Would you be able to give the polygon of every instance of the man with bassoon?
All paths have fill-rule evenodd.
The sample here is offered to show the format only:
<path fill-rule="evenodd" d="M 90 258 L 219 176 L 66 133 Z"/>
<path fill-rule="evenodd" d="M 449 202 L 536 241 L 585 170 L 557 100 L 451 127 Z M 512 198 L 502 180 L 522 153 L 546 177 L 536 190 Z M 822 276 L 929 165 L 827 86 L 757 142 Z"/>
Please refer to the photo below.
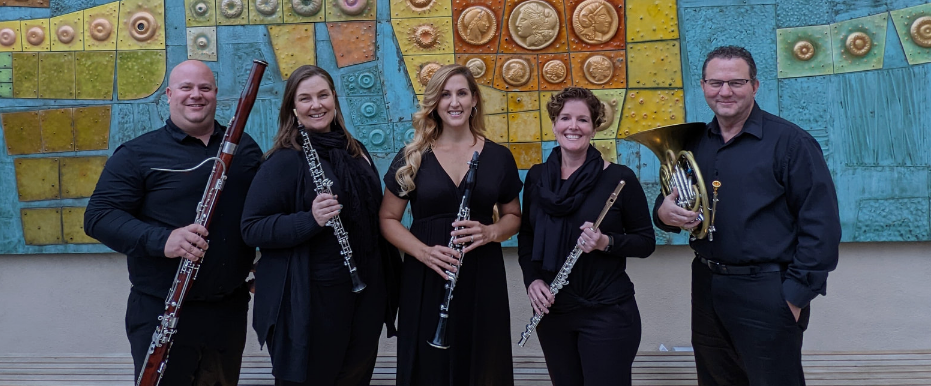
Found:
<path fill-rule="evenodd" d="M 177 65 L 171 72 L 167 89 L 170 117 L 162 128 L 144 134 L 119 146 L 108 161 L 87 206 L 84 223 L 87 234 L 127 257 L 129 276 L 132 286 L 128 300 L 125 323 L 135 367 L 135 380 L 139 376 L 156 327 L 165 309 L 165 300 L 172 285 L 181 258 L 202 262 L 193 286 L 189 288 L 170 351 L 170 362 L 162 376 L 161 385 L 237 385 L 246 335 L 249 292 L 245 281 L 255 257 L 255 250 L 243 242 L 239 227 L 244 198 L 261 161 L 262 151 L 249 134 L 243 134 L 226 173 L 224 192 L 218 199 L 209 229 L 192 222 L 211 172 L 211 167 L 199 167 L 182 174 L 158 169 L 190 169 L 217 155 L 227 129 L 216 122 L 217 88 L 213 72 L 202 62 L 189 60 Z"/>
<path fill-rule="evenodd" d="M 756 65 L 750 53 L 742 47 L 726 46 L 711 50 L 703 64 L 701 86 L 707 103 L 715 115 L 711 123 L 696 130 L 696 137 L 686 142 L 685 149 L 692 152 L 707 192 L 713 192 L 709 226 L 694 212 L 676 206 L 679 190 L 656 200 L 654 220 L 657 226 L 666 231 L 690 230 L 707 227 L 709 234 L 694 236 L 690 244 L 695 252 L 692 268 L 692 337 L 699 385 L 805 386 L 801 358 L 803 333 L 809 323 L 811 299 L 826 294 L 827 273 L 836 268 L 841 231 L 835 188 L 820 146 L 811 135 L 795 124 L 762 110 L 754 100 L 760 86 Z"/>

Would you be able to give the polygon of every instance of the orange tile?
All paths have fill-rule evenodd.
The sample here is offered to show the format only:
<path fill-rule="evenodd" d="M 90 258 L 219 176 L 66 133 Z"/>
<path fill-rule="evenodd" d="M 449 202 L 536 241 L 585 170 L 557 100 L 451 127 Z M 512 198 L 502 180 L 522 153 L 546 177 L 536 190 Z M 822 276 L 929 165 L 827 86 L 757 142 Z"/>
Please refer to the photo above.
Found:
<path fill-rule="evenodd" d="M 504 0 L 453 0 L 453 6 L 454 44 L 456 53 L 496 53 L 501 35 L 500 27 L 504 10 Z M 494 20 L 489 20 L 491 15 Z"/>
<path fill-rule="evenodd" d="M 375 44 L 376 30 L 374 21 L 356 21 L 352 22 L 340 22 L 326 23 L 336 58 L 338 67 L 343 67 L 375 60 Z"/>
<path fill-rule="evenodd" d="M 537 59 L 536 55 L 497 55 L 494 86 L 497 90 L 515 91 L 534 91 L 538 90 L 538 80 Z M 507 83 L 506 78 L 512 79 L 512 83 Z"/>
<path fill-rule="evenodd" d="M 567 0 L 566 9 L 568 13 L 567 27 L 569 47 L 571 51 L 621 50 L 625 49 L 625 16 L 623 0 Z M 606 12 L 613 12 L 616 18 L 617 27 L 603 32 L 596 29 L 591 22 L 592 18 L 611 15 L 600 15 Z M 612 32 L 614 36 L 608 37 Z M 585 3 L 583 8 L 578 8 Z"/>
<path fill-rule="evenodd" d="M 568 46 L 567 42 L 565 6 L 563 0 L 528 0 L 519 2 L 508 2 L 505 11 L 501 34 L 502 38 L 499 51 L 503 53 L 551 53 L 568 52 Z M 545 34 L 529 37 L 529 40 L 524 40 L 531 46 L 537 46 L 541 48 L 531 49 L 523 47 L 515 41 L 512 35 L 511 18 L 515 25 L 520 21 L 519 14 L 530 8 L 544 9 L 548 12 L 555 11 L 555 20 L 549 17 L 544 18 L 545 27 L 555 27 L 555 35 Z M 536 2 L 541 5 L 536 6 L 528 5 L 532 2 Z M 542 45 L 547 41 L 552 40 L 550 44 Z M 525 39 L 518 35 L 518 39 Z M 544 28 L 534 28 L 539 30 Z"/>
<path fill-rule="evenodd" d="M 594 52 L 571 53 L 573 83 L 577 86 L 595 89 L 626 88 L 627 83 L 626 74 L 626 62 L 625 51 L 600 51 Z M 611 67 L 607 67 L 610 63 Z"/>

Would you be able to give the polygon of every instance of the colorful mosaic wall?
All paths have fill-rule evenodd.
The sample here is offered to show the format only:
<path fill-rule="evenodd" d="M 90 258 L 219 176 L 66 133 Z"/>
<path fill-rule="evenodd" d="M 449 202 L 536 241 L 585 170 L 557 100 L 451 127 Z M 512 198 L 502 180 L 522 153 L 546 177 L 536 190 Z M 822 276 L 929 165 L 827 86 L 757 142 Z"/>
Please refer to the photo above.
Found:
<path fill-rule="evenodd" d="M 164 93 L 167 69 L 188 58 L 206 61 L 217 75 L 220 99 L 217 116 L 223 123 L 230 117 L 253 57 L 271 63 L 246 130 L 266 149 L 271 145 L 284 81 L 300 64 L 316 64 L 333 73 L 349 128 L 368 147 L 381 171 L 412 136 L 411 116 L 428 80 L 440 65 L 456 62 L 468 66 L 482 86 L 489 138 L 510 147 L 522 171 L 543 160 L 556 145 L 544 106 L 551 94 L 570 84 L 594 89 L 610 115 L 593 142 L 607 159 L 628 165 L 638 173 L 649 197 L 658 193 L 657 162 L 651 152 L 624 137 L 665 124 L 711 120 L 698 83 L 705 54 L 716 45 L 737 44 L 748 47 L 757 58 L 762 86 L 757 98 L 762 107 L 798 123 L 819 139 L 838 185 L 845 241 L 902 241 L 931 239 L 931 177 L 926 110 L 919 107 L 931 97 L 931 2 L 896 0 L 863 3 L 837 0 L 755 0 L 748 3 L 729 0 L 173 0 L 0 0 L 0 244 L 0 253 L 106 252 L 106 248 L 83 235 L 80 218 L 106 157 L 123 141 L 161 126 L 168 113 Z M 660 243 L 683 244 L 687 237 L 658 234 Z"/>

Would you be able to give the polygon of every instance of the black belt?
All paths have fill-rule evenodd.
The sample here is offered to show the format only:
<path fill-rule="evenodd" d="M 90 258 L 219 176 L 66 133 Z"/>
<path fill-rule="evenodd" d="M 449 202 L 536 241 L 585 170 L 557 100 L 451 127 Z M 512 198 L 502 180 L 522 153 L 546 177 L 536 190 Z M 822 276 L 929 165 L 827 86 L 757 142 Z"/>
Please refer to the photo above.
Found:
<path fill-rule="evenodd" d="M 785 269 L 783 264 L 773 263 L 763 263 L 751 265 L 727 265 L 719 263 L 701 256 L 698 256 L 700 263 L 710 269 L 713 273 L 725 275 L 750 275 L 758 273 L 775 272 L 779 272 Z"/>

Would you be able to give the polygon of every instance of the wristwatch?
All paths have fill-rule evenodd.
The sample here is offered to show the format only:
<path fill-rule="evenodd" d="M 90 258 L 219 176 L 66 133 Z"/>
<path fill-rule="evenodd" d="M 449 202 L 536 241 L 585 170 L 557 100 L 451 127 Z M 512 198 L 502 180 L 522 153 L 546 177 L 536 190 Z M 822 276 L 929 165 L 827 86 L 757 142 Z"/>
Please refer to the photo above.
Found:
<path fill-rule="evenodd" d="M 607 245 L 603 251 L 604 253 L 610 252 L 614 245 L 614 241 L 613 236 L 609 235 L 607 235 L 608 239 L 609 240 Z"/>

